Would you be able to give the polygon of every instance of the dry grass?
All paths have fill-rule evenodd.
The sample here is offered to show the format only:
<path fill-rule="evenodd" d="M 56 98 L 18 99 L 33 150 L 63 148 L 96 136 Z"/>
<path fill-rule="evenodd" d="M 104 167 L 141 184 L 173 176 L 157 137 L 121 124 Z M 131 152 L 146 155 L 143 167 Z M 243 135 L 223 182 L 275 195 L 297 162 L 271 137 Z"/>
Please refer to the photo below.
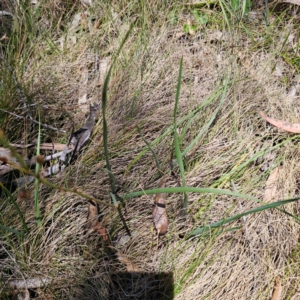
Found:
<path fill-rule="evenodd" d="M 231 31 L 225 25 L 222 13 L 217 8 L 205 11 L 210 15 L 210 23 L 198 29 L 194 37 L 183 33 L 183 25 L 191 15 L 187 9 L 174 3 L 160 7 L 158 2 L 113 2 L 109 10 L 107 2 L 95 3 L 91 9 L 74 2 L 70 7 L 63 1 L 57 1 L 62 10 L 53 15 L 45 29 L 48 39 L 38 35 L 24 46 L 25 63 L 21 56 L 15 65 L 25 65 L 22 82 L 34 104 L 38 101 L 45 107 L 41 115 L 44 122 L 70 131 L 73 122 L 77 128 L 84 122 L 87 104 L 101 101 L 101 89 L 104 77 L 102 66 L 113 57 L 133 18 L 136 24 L 118 59 L 110 82 L 108 108 L 109 148 L 112 168 L 120 194 L 158 187 L 159 174 L 150 150 L 135 160 L 146 146 L 136 129 L 137 124 L 147 141 L 151 142 L 162 135 L 173 123 L 173 112 L 180 57 L 183 57 L 183 74 L 178 113 L 178 121 L 190 113 L 221 87 L 227 75 L 230 81 L 225 101 L 211 126 L 184 159 L 187 186 L 200 187 L 213 187 L 233 190 L 232 181 L 239 192 L 263 199 L 266 181 L 273 168 L 279 164 L 281 168 L 275 200 L 299 197 L 299 138 L 271 127 L 259 115 L 260 109 L 275 118 L 293 121 L 300 120 L 299 81 L 295 66 L 282 56 L 297 52 L 297 27 L 288 16 L 271 15 L 269 28 L 256 17 L 245 22 L 246 29 L 232 20 Z M 242 226 L 242 228 L 226 232 L 213 231 L 209 234 L 189 239 L 182 236 L 195 228 L 257 207 L 258 203 L 223 195 L 189 194 L 189 209 L 185 219 L 180 214 L 183 194 L 171 194 L 167 196 L 167 211 L 170 222 L 168 234 L 157 240 L 151 215 L 153 196 L 144 196 L 127 200 L 121 212 L 132 235 L 130 239 L 116 210 L 100 207 L 99 218 L 107 229 L 112 246 L 121 251 L 144 273 L 139 280 L 129 279 L 125 265 L 119 262 L 113 249 L 106 247 L 100 236 L 87 231 L 84 226 L 87 220 L 87 201 L 75 195 L 62 193 L 43 186 L 40 193 L 42 229 L 35 226 L 33 200 L 17 200 L 31 230 L 27 239 L 22 240 L 3 232 L 0 253 L 2 299 L 10 299 L 5 293 L 7 280 L 41 277 L 50 277 L 54 281 L 49 286 L 31 291 L 31 298 L 40 299 L 167 299 L 157 287 L 157 273 L 172 279 L 175 299 L 267 299 L 271 296 L 275 276 L 279 275 L 283 284 L 283 299 L 298 299 L 300 291 L 294 285 L 300 279 L 296 266 L 299 262 L 299 228 L 296 220 L 277 210 L 271 210 L 248 216 L 226 227 Z M 102 121 L 99 117 L 90 145 L 73 165 L 51 180 L 61 185 L 78 187 L 96 198 L 110 202 L 108 174 L 104 171 L 105 165 L 102 141 Z M 184 122 L 179 126 L 179 134 L 184 133 L 180 149 L 185 149 L 211 118 L 220 101 L 218 96 L 197 113 L 191 123 Z M 174 166 L 174 175 L 170 176 L 170 161 L 173 156 L 173 134 L 166 134 L 154 147 L 169 187 L 181 185 L 178 166 Z M 2 199 L 0 224 L 20 229 L 21 225 L 11 205 Z M 46 131 L 42 134 L 45 140 L 66 141 L 68 136 Z M 284 208 L 294 215 L 298 214 L 299 204 L 291 204 Z M 281 143 L 280 147 L 274 147 L 270 163 L 262 152 Z M 15 121 L 11 116 L 3 126 L 6 133 Z M 172 24 L 169 15 L 176 12 L 178 21 Z M 55 18 L 59 19 L 63 28 L 53 28 Z M 137 287 L 131 296 L 125 296 L 135 283 Z M 21 107 L 20 100 L 16 92 L 13 99 Z M 46 15 L 46 8 L 41 13 L 41 25 Z M 26 134 L 25 129 L 19 132 L 19 139 Z M 4 108 L 19 114 L 11 106 Z M 264 172 L 260 168 L 267 165 Z M 37 131 L 33 128 L 32 137 Z M 79 99 L 87 101 L 80 104 Z"/>

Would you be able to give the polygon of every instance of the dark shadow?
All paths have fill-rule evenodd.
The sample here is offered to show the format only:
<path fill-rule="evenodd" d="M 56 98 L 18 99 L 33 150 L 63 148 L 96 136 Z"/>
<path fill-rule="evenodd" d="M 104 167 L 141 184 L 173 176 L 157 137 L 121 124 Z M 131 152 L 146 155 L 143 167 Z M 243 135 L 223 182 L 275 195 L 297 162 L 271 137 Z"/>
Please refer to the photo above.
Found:
<path fill-rule="evenodd" d="M 138 272 L 133 273 L 124 272 L 112 274 L 111 279 L 109 286 L 109 299 L 113 300 L 130 299 L 141 299 L 170 300 L 174 298 L 173 278 L 173 274 L 165 272 L 159 273 L 146 273 Z"/>
<path fill-rule="evenodd" d="M 87 280 L 84 285 L 81 285 L 81 291 L 76 293 L 75 299 L 84 299 L 131 300 L 170 300 L 174 299 L 174 290 L 173 273 L 171 272 L 152 273 L 146 272 L 118 272 L 110 274 L 109 279 L 105 276 L 100 278 L 91 278 Z"/>

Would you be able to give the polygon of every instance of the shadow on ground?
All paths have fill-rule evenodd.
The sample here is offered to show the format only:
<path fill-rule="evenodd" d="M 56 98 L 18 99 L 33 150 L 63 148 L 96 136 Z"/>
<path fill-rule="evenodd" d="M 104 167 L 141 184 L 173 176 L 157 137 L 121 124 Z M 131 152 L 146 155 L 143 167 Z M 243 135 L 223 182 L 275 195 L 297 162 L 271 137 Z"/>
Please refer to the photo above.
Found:
<path fill-rule="evenodd" d="M 150 273 L 138 272 L 133 273 L 125 272 L 112 273 L 109 280 L 105 285 L 104 281 L 108 279 L 101 278 L 93 279 L 89 279 L 82 291 L 84 295 L 90 294 L 90 299 L 100 299 L 119 300 L 123 299 L 152 300 L 172 300 L 174 297 L 174 293 L 173 272 Z"/>

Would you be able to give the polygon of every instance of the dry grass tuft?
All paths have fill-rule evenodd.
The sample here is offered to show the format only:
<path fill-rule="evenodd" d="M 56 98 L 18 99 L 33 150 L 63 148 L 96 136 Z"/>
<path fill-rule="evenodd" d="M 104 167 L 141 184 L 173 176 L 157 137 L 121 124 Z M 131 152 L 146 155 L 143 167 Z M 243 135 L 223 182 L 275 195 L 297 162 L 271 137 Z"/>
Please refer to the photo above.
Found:
<path fill-rule="evenodd" d="M 188 115 L 223 87 L 225 78 L 230 79 L 226 97 L 210 127 L 184 158 L 187 186 L 227 189 L 263 199 L 267 180 L 274 167 L 280 167 L 275 200 L 299 197 L 299 138 L 270 126 L 258 115 L 261 110 L 275 118 L 296 122 L 300 118 L 299 91 L 299 77 L 286 53 L 299 51 L 293 38 L 298 34 L 292 21 L 272 14 L 269 27 L 264 26 L 264 21 L 248 19 L 244 26 L 233 25 L 230 29 L 224 25 L 222 12 L 209 9 L 211 21 L 207 26 L 199 27 L 194 37 L 184 33 L 183 25 L 187 18 L 192 18 L 190 10 L 176 4 L 161 7 L 159 2 L 112 2 L 110 9 L 105 1 L 88 8 L 76 2 L 59 1 L 52 4 L 59 7 L 46 27 L 52 34 L 48 41 L 38 36 L 28 41 L 26 62 L 16 61 L 25 65 L 22 81 L 33 104 L 39 102 L 43 108 L 41 115 L 43 122 L 69 131 L 73 124 L 79 128 L 84 122 L 86 109 L 90 103 L 100 103 L 104 74 L 131 22 L 135 19 L 136 24 L 118 59 L 109 86 L 108 119 L 110 162 L 117 181 L 118 195 L 158 187 L 160 179 L 153 156 L 149 150 L 140 156 L 146 145 L 136 129 L 137 125 L 149 143 L 160 137 L 159 142 L 152 146 L 159 159 L 160 168 L 166 176 L 166 187 L 178 187 L 181 183 L 178 166 L 174 166 L 170 176 L 170 164 L 175 157 L 172 132 L 162 136 L 172 126 L 179 61 L 183 56 L 183 73 L 177 121 Z M 184 218 L 180 214 L 183 198 L 181 194 L 167 194 L 168 234 L 157 239 L 151 214 L 154 197 L 146 195 L 126 201 L 120 211 L 99 207 L 99 219 L 109 232 L 109 242 L 105 242 L 96 232 L 86 230 L 88 203 L 76 195 L 61 192 L 42 187 L 40 193 L 42 227 L 36 228 L 32 199 L 17 199 L 31 232 L 23 241 L 8 233 L 3 234 L 0 240 L 1 285 L 0 294 L 9 299 L 8 283 L 12 279 L 51 278 L 53 283 L 30 292 L 37 299 L 183 299 L 266 299 L 271 296 L 276 275 L 281 278 L 283 299 L 294 299 L 299 291 L 295 286 L 300 274 L 295 266 L 299 261 L 299 227 L 295 219 L 275 209 L 248 216 L 218 230 L 188 239 L 185 234 L 196 228 L 254 208 L 261 204 L 248 200 L 222 195 L 189 193 L 188 215 Z M 105 168 L 102 139 L 102 121 L 99 117 L 91 142 L 75 163 L 51 180 L 59 185 L 79 188 L 98 199 L 110 202 L 109 178 Z M 182 152 L 208 123 L 220 104 L 221 96 L 214 98 L 192 117 L 178 125 Z M 20 230 L 22 225 L 10 203 L 3 199 L 0 204 L 0 224 Z M 117 258 L 118 250 L 142 272 L 129 274 L 125 264 Z M 58 142 L 67 140 L 68 136 L 44 130 L 42 138 Z M 296 203 L 283 207 L 287 212 L 297 216 L 300 206 Z M 42 20 L 55 8 L 49 6 L 41 12 Z M 57 17 L 62 23 L 63 29 L 51 29 Z M 13 97 L 17 108 L 22 106 L 17 92 Z M 172 23 L 168 17 L 172 13 L 177 14 L 177 23 Z M 12 116 L 3 126 L 17 122 Z M 34 126 L 30 138 L 38 131 Z M 13 107 L 6 107 L 7 110 L 16 112 Z"/>

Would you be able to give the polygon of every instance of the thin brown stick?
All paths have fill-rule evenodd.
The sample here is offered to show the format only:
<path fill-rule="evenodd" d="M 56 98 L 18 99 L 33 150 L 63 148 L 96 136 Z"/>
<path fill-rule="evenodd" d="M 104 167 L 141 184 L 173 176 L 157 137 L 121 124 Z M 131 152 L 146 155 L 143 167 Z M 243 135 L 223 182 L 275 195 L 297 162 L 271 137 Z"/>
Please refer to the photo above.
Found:
<path fill-rule="evenodd" d="M 50 182 L 38 174 L 35 173 L 27 167 L 25 165 L 25 169 L 24 167 L 11 162 L 7 162 L 8 164 L 24 173 L 34 177 L 35 178 L 39 180 L 39 182 L 44 184 L 54 189 L 65 192 L 70 192 L 78 195 L 88 200 L 94 201 L 105 206 L 112 207 L 110 208 L 115 208 L 115 206 L 114 205 L 98 199 L 86 194 L 82 191 L 78 189 L 71 189 L 56 185 Z"/>

